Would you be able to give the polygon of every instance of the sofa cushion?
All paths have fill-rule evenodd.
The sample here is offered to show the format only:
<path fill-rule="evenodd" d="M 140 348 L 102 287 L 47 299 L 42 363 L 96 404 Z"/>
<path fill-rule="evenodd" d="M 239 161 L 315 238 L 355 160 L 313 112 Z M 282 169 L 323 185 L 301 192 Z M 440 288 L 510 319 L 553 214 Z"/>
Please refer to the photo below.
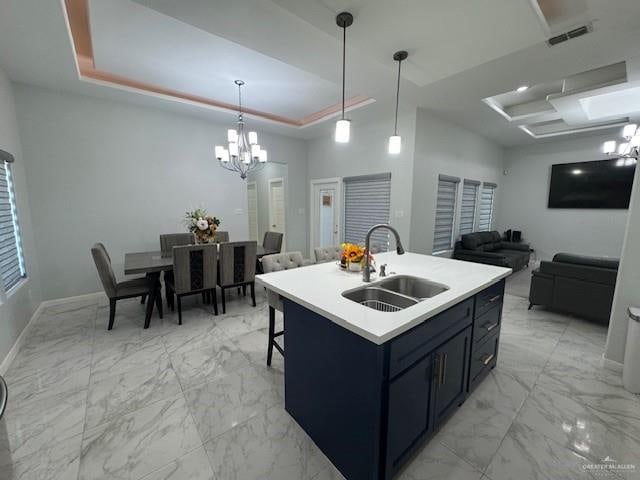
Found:
<path fill-rule="evenodd" d="M 477 233 L 473 233 L 462 235 L 461 241 L 464 248 L 470 250 L 477 250 L 482 251 L 482 245 L 483 243 L 480 232 L 475 232 Z"/>
<path fill-rule="evenodd" d="M 553 257 L 553 261 L 556 262 L 595 267 L 617 270 L 619 266 L 619 261 L 618 259 L 602 257 L 593 257 L 564 253 L 558 253 Z"/>

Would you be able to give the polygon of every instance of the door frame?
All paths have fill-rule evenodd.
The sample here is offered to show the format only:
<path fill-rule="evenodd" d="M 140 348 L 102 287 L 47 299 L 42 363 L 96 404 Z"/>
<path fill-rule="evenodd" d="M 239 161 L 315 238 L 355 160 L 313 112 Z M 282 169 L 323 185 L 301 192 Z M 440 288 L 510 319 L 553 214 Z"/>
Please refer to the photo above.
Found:
<path fill-rule="evenodd" d="M 247 181 L 247 191 L 248 193 L 249 186 L 253 186 L 255 192 L 256 202 L 255 200 L 256 214 L 255 228 L 256 234 L 256 239 L 259 243 L 260 239 L 259 225 L 258 202 L 258 198 L 257 200 L 258 195 L 257 182 L 255 181 Z M 250 206 L 248 202 L 247 205 L 247 216 L 248 216 Z M 249 201 L 247 197 L 247 201 Z"/>
<path fill-rule="evenodd" d="M 340 208 L 336 209 L 336 222 L 338 226 L 338 242 L 341 243 L 342 227 L 343 200 L 342 193 L 342 177 L 331 177 L 333 178 L 316 179 L 310 180 L 310 191 L 309 196 L 310 200 L 309 207 L 310 211 L 309 218 L 309 251 L 310 255 L 314 255 L 314 240 L 316 232 L 316 226 L 314 223 L 314 203 L 315 199 L 314 194 L 314 189 L 315 185 L 329 183 L 334 183 L 337 185 L 336 194 L 336 198 L 338 198 L 340 202 Z"/>
<path fill-rule="evenodd" d="M 282 204 L 283 212 L 283 241 L 282 248 L 281 252 L 286 252 L 286 243 L 287 239 L 286 228 L 286 204 L 287 206 L 286 198 L 287 192 L 284 178 L 280 177 L 268 178 L 268 208 L 269 230 L 273 224 L 272 217 L 273 207 L 272 209 L 271 189 L 273 183 L 282 183 L 283 195 Z"/>

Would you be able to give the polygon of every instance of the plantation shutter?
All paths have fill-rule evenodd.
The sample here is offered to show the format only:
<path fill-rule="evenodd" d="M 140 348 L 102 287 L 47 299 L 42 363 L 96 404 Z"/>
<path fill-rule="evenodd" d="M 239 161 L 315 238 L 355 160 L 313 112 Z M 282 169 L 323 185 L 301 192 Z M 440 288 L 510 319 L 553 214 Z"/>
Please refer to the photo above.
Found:
<path fill-rule="evenodd" d="M 456 200 L 458 183 L 460 182 L 460 178 L 439 175 L 434 233 L 433 252 L 439 252 L 451 249 L 453 237 Z"/>
<path fill-rule="evenodd" d="M 344 178 L 344 242 L 364 245 L 366 235 L 369 229 L 374 225 L 382 223 L 389 223 L 390 215 L 391 173 L 353 177 Z M 389 238 L 387 229 L 380 229 L 372 234 L 371 243 L 371 252 L 382 251 L 387 251 L 389 247 Z"/>
<path fill-rule="evenodd" d="M 464 180 L 461 205 L 460 226 L 460 235 L 461 235 L 473 232 L 475 222 L 477 198 L 480 182 L 472 180 Z"/>
<path fill-rule="evenodd" d="M 23 257 L 18 223 L 14 191 L 12 181 L 10 163 L 6 161 L 0 161 L 0 276 L 2 279 L 5 291 L 8 291 L 17 284 L 20 280 L 26 276 Z"/>
<path fill-rule="evenodd" d="M 497 186 L 496 184 L 484 182 L 482 186 L 479 214 L 478 229 L 480 231 L 489 231 L 491 228 L 493 213 L 495 190 Z"/>

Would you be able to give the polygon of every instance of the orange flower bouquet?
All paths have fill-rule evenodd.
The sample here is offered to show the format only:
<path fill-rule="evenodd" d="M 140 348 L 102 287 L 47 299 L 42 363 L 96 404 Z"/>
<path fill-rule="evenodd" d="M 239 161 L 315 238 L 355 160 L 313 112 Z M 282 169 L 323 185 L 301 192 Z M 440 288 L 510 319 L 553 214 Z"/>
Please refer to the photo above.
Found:
<path fill-rule="evenodd" d="M 367 255 L 366 249 L 362 246 L 350 243 L 342 243 L 341 266 L 346 269 L 353 271 L 361 271 L 365 261 L 365 255 Z M 373 263 L 373 257 L 369 254 L 369 259 L 370 263 Z"/>

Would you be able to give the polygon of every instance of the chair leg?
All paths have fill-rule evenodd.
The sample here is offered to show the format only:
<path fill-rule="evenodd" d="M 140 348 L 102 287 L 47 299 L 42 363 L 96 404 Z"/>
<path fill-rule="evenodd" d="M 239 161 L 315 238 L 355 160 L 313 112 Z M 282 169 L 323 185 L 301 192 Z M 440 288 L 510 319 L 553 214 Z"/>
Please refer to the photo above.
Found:
<path fill-rule="evenodd" d="M 115 318 L 116 306 L 116 299 L 110 299 L 110 310 L 109 317 L 108 330 L 112 330 Z"/>
<path fill-rule="evenodd" d="M 251 282 L 250 286 L 251 294 L 252 301 L 253 307 L 256 307 L 255 290 L 255 282 Z"/>
<path fill-rule="evenodd" d="M 271 366 L 273 351 L 273 347 L 275 339 L 275 309 L 269 305 L 269 322 L 268 341 L 267 362 L 267 366 Z"/>
<path fill-rule="evenodd" d="M 242 294 L 241 293 L 241 287 L 238 287 L 237 290 L 238 295 Z"/>
<path fill-rule="evenodd" d="M 246 285 L 243 285 L 242 288 L 242 293 L 245 298 L 246 296 L 246 292 L 247 290 Z"/>
<path fill-rule="evenodd" d="M 531 310 L 533 306 L 533 305 L 531 302 L 528 307 L 528 310 Z"/>
<path fill-rule="evenodd" d="M 142 295 L 141 298 L 141 302 L 139 303 L 144 304 L 146 301 L 146 297 L 147 297 L 146 295 Z"/>
<path fill-rule="evenodd" d="M 222 304 L 222 313 L 225 314 L 226 314 L 226 303 L 225 294 L 225 290 L 222 286 L 221 288 Z"/>
<path fill-rule="evenodd" d="M 179 295 L 177 295 L 178 316 L 179 320 L 178 324 L 181 325 L 182 325 L 182 317 L 181 300 L 181 296 Z"/>
<path fill-rule="evenodd" d="M 214 313 L 217 317 L 218 313 L 217 298 L 217 293 L 215 288 L 210 291 L 210 294 L 213 305 Z"/>
<path fill-rule="evenodd" d="M 161 291 L 161 287 L 158 285 L 156 293 L 155 301 L 157 309 L 158 309 L 159 317 L 161 320 L 163 317 L 163 305 Z"/>

